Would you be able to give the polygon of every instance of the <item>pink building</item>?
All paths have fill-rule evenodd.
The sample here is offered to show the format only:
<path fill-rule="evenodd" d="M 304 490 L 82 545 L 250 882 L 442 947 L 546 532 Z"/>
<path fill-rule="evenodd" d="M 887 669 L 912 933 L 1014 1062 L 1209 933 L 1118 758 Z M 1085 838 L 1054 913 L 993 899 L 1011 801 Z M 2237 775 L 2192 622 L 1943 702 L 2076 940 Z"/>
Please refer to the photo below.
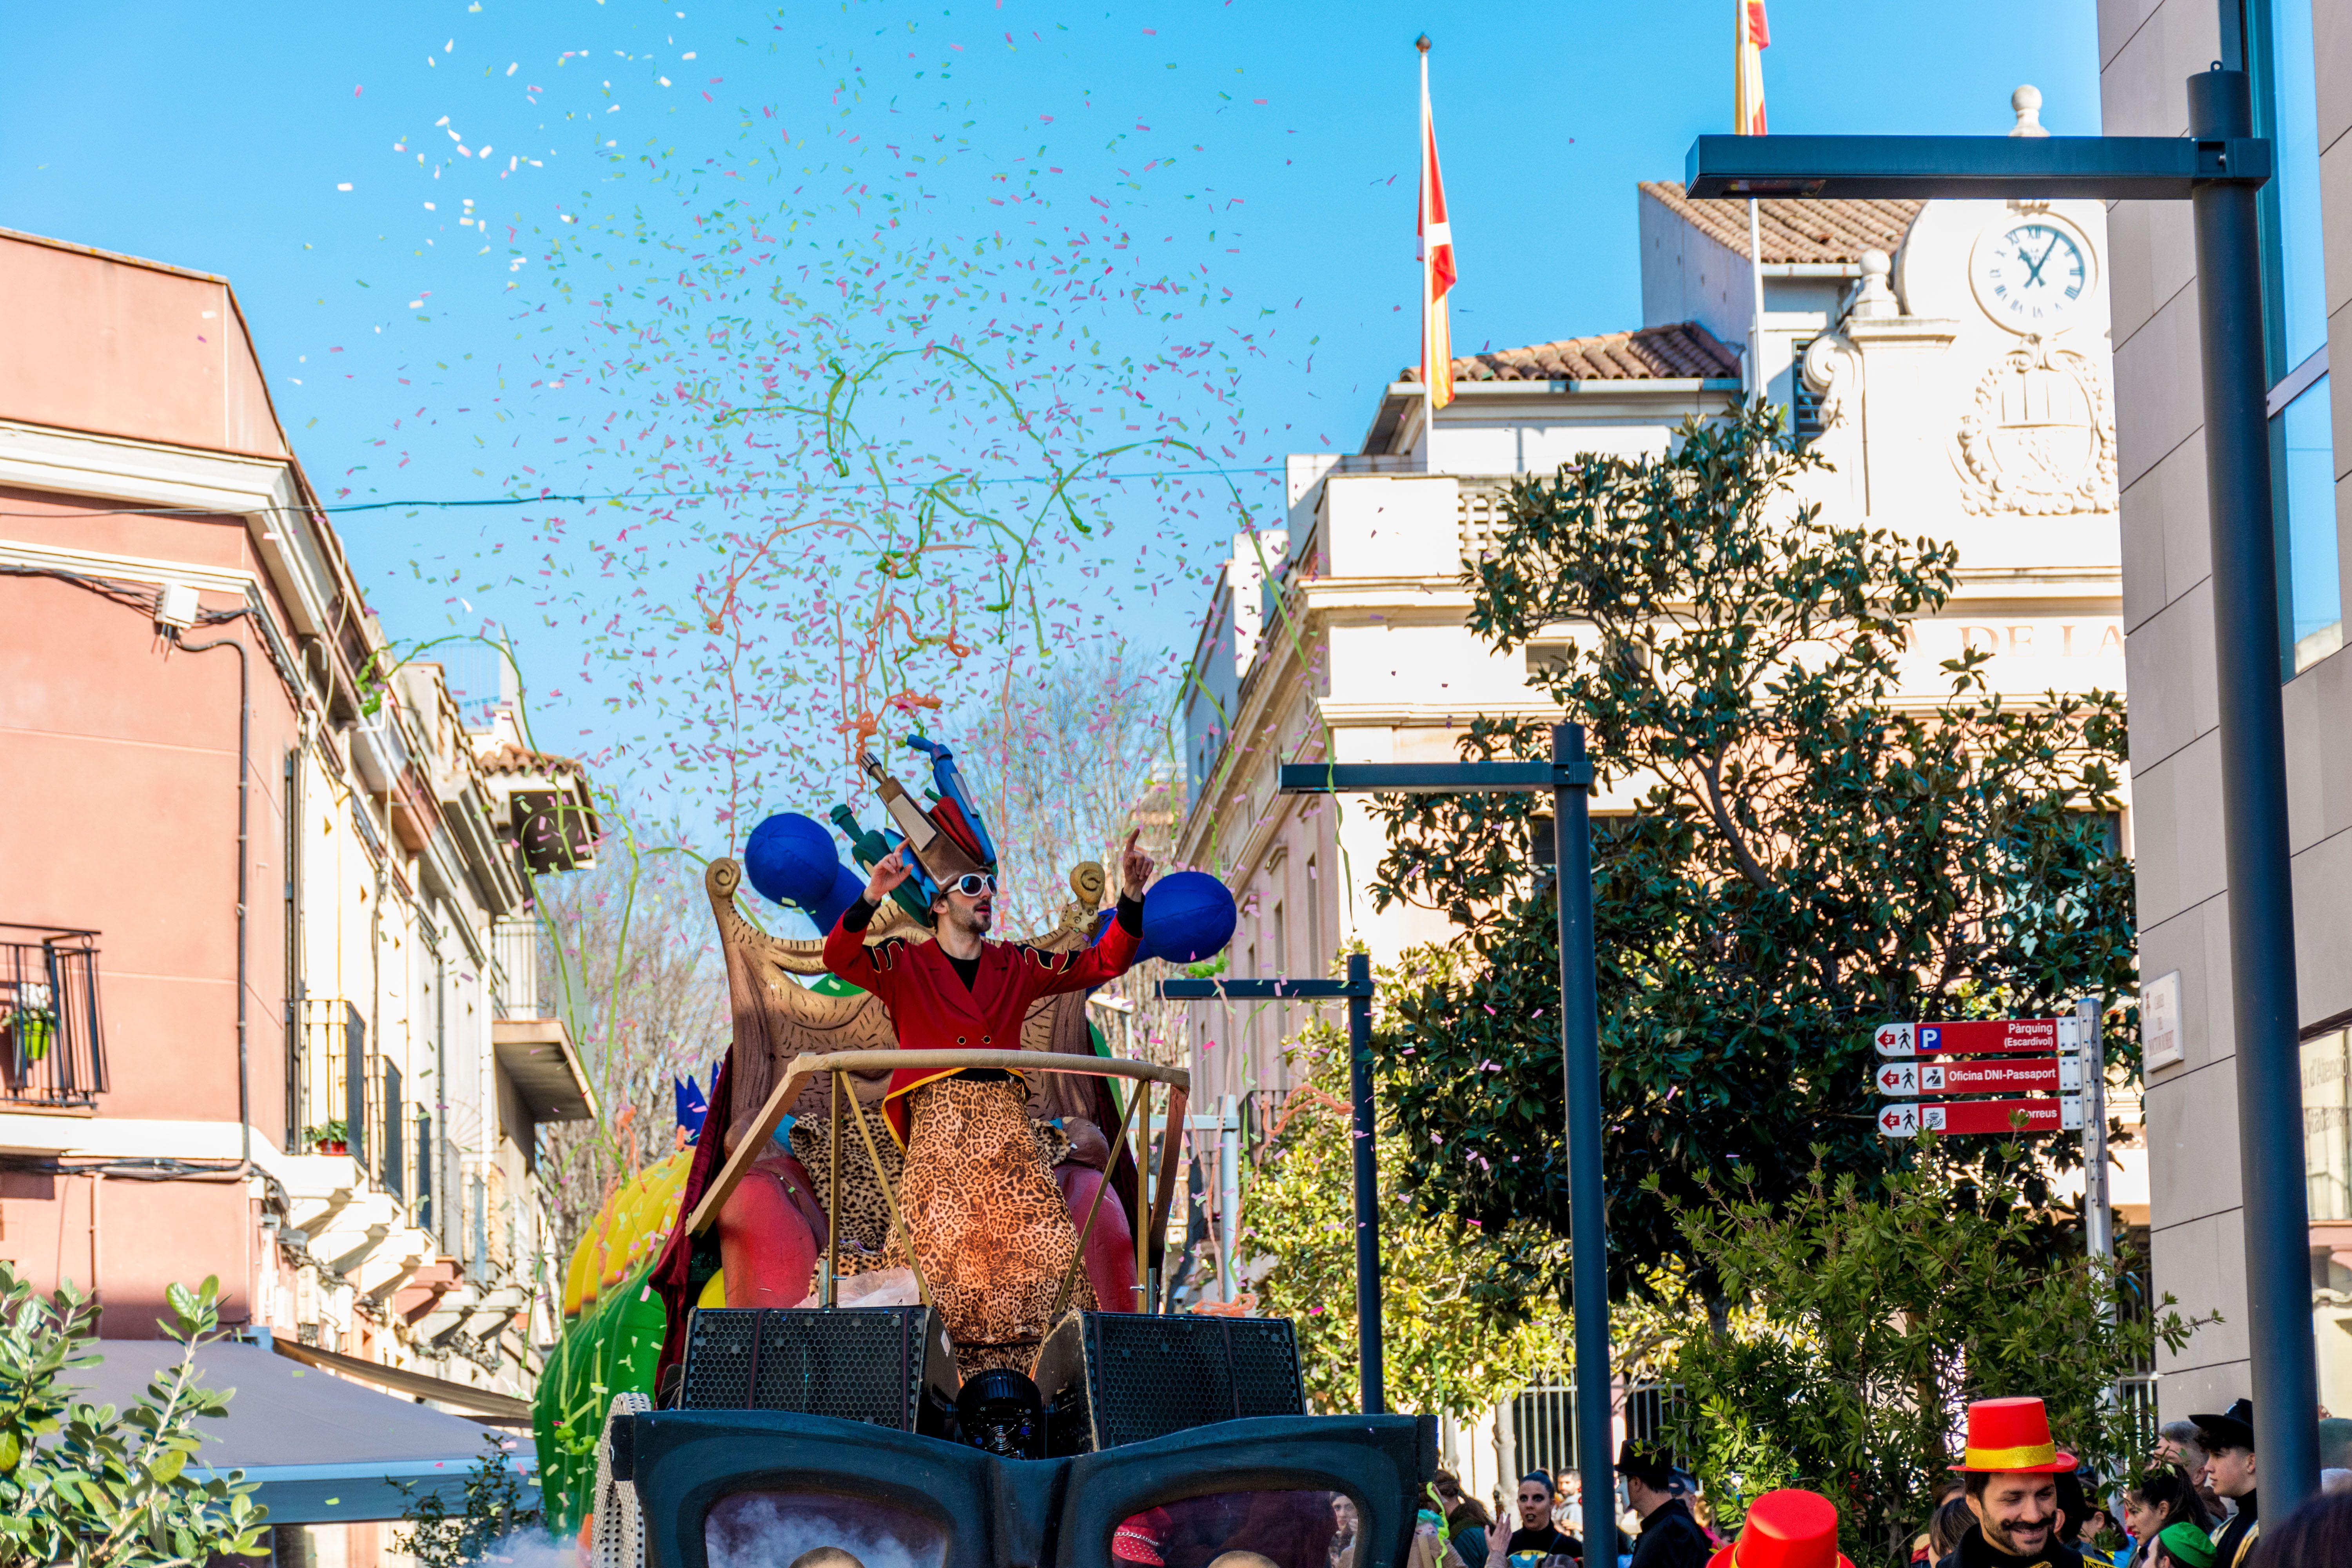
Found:
<path fill-rule="evenodd" d="M 473 1415 L 511 1415 L 558 1323 L 534 1166 L 539 1123 L 593 1113 L 583 1074 L 561 1022 L 541 1016 L 530 874 L 578 862 L 585 837 L 547 833 L 551 806 L 588 804 L 583 770 L 518 746 L 511 700 L 470 719 L 433 663 L 400 663 L 371 616 L 274 409 L 244 317 L 226 279 L 0 230 L 0 1258 L 44 1291 L 67 1279 L 99 1295 L 106 1339 L 152 1338 L 168 1284 L 219 1277 L 228 1321 L 326 1365 L 339 1355 L 403 1369 L 404 1394 Z"/>

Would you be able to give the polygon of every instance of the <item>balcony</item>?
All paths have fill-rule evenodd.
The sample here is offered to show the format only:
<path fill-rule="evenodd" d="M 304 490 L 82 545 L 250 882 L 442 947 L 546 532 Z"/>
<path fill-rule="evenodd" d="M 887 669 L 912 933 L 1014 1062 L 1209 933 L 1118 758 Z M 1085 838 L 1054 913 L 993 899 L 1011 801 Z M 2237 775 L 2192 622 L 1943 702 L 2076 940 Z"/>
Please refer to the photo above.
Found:
<path fill-rule="evenodd" d="M 35 940 L 0 942 L 0 1108 L 86 1110 L 108 1089 L 99 1001 L 95 932 L 0 922 L 0 930 L 43 933 Z"/>

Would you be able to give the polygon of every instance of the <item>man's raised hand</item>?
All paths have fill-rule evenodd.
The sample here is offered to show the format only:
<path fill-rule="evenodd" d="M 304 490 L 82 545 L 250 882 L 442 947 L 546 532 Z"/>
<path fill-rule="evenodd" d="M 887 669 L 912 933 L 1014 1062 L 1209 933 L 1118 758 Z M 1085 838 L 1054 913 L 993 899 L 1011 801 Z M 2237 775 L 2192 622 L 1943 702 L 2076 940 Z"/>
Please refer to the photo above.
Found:
<path fill-rule="evenodd" d="M 1140 900 L 1150 879 L 1154 867 L 1152 859 L 1138 847 L 1138 831 L 1131 831 L 1121 858 L 1122 892 L 1127 897 Z"/>
<path fill-rule="evenodd" d="M 867 901 L 878 907 L 890 893 L 907 880 L 911 873 L 903 847 L 893 850 L 875 865 L 865 889 L 865 896 Z"/>

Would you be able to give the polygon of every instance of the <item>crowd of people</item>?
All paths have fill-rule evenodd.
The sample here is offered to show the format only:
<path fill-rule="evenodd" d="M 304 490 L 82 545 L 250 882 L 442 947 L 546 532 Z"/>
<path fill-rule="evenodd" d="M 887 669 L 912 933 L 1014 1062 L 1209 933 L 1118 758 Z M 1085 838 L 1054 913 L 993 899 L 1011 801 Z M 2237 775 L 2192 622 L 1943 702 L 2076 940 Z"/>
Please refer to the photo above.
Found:
<path fill-rule="evenodd" d="M 2323 1493 L 2265 1534 L 2257 1489 L 2258 1471 L 2251 1401 L 2164 1426 L 2144 1468 L 2119 1487 L 2103 1489 L 2073 1455 L 2057 1447 L 2039 1398 L 1980 1400 L 1968 1409 L 1965 1447 L 1911 1548 L 1912 1568 L 2352 1568 L 2352 1420 L 2322 1419 Z M 1588 1522 L 1572 1476 L 1562 1484 L 1540 1470 L 1520 1479 L 1515 1521 L 1496 1521 L 1451 1472 L 1442 1471 L 1423 1508 L 1411 1568 L 1853 1568 L 1835 1552 L 1836 1511 L 1829 1500 L 1806 1491 L 1775 1491 L 1757 1500 L 1735 1539 L 1717 1531 L 1696 1480 L 1661 1455 L 1628 1442 L 1618 1457 L 1633 1532 L 1616 1529 L 1613 1559 L 1590 1563 L 1580 1532 Z"/>

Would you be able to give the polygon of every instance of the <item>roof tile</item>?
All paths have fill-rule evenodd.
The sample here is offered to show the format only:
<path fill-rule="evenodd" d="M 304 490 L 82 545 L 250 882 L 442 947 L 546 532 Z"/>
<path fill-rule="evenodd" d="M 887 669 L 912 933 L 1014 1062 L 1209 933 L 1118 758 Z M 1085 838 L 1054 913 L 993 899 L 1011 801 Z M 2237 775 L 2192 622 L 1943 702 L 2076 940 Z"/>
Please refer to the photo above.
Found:
<path fill-rule="evenodd" d="M 1759 202 L 1759 234 L 1766 263 L 1858 263 L 1864 251 L 1874 248 L 1894 254 L 1924 204 L 1918 201 L 1844 199 L 1768 199 Z M 1678 183 L 1643 182 L 1639 192 L 1742 258 L 1748 255 L 1747 205 L 1745 199 L 1691 199 Z"/>
<path fill-rule="evenodd" d="M 1727 378 L 1739 375 L 1738 357 L 1701 325 L 1685 322 L 1560 341 L 1455 358 L 1452 364 L 1456 381 L 1488 382 Z M 1406 367 L 1402 380 L 1419 381 L 1419 367 Z"/>

